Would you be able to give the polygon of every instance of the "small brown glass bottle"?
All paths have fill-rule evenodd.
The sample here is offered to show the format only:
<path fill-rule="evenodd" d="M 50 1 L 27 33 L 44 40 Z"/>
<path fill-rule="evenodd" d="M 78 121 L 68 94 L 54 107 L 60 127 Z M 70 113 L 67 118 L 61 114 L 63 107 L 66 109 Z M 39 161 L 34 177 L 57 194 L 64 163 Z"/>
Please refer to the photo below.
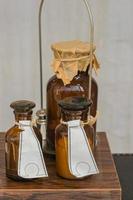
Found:
<path fill-rule="evenodd" d="M 6 173 L 7 177 L 17 180 L 26 180 L 23 178 L 18 176 L 18 165 L 19 153 L 20 133 L 24 131 L 19 126 L 19 122 L 31 123 L 32 117 L 32 110 L 35 106 L 35 103 L 29 101 L 23 100 L 22 101 L 18 101 L 14 102 L 9 106 L 14 109 L 15 119 L 15 125 L 7 131 L 5 138 L 5 151 L 6 169 Z M 42 138 L 41 134 L 35 126 L 32 127 L 35 133 L 37 138 L 40 143 L 41 146 L 42 142 Z M 33 165 L 32 168 L 33 170 Z M 28 135 L 27 136 L 28 138 Z"/>
<path fill-rule="evenodd" d="M 76 120 L 80 120 L 83 125 L 85 131 L 88 139 L 88 141 L 92 150 L 94 149 L 94 128 L 91 126 L 89 124 L 87 120 L 88 120 L 88 111 L 90 104 L 91 106 L 91 101 L 87 101 L 86 98 L 80 97 L 70 97 L 72 98 L 67 98 L 59 102 L 59 105 L 61 109 L 61 123 L 57 126 L 56 131 L 56 137 L 55 141 L 56 151 L 56 166 L 57 174 L 62 177 L 68 179 L 76 179 L 70 172 L 68 164 L 68 127 L 67 123 L 70 121 Z"/>

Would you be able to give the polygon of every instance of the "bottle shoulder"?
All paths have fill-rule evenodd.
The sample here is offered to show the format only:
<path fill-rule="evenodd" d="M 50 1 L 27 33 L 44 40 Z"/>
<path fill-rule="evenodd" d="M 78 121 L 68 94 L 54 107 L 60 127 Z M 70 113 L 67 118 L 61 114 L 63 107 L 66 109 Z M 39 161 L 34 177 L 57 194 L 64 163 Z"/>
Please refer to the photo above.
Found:
<path fill-rule="evenodd" d="M 54 76 L 52 76 L 49 80 L 47 84 L 47 91 L 52 90 L 56 88 L 59 88 L 63 86 L 64 87 L 63 81 L 62 80 L 57 78 L 55 74 Z"/>
<path fill-rule="evenodd" d="M 53 75 L 48 81 L 47 86 L 48 86 L 52 84 L 57 81 L 59 80 L 57 79 L 56 75 Z"/>
<path fill-rule="evenodd" d="M 56 127 L 55 132 L 58 137 L 58 135 L 62 136 L 66 136 L 67 134 L 68 129 L 67 125 L 61 124 L 60 124 Z"/>
<path fill-rule="evenodd" d="M 86 79 L 88 83 L 89 77 L 89 75 L 85 73 L 81 73 L 79 76 L 79 74 L 75 76 L 71 82 L 69 84 L 65 85 L 66 87 L 72 84 L 73 85 L 79 83 L 77 82 L 82 82 L 83 80 L 83 83 Z M 62 86 L 64 86 L 63 82 L 60 78 L 59 80 L 55 74 L 54 76 L 53 76 L 48 80 L 47 87 L 51 86 L 53 84 L 58 84 Z M 94 77 L 92 77 L 92 82 L 97 85 L 97 83 Z"/>
<path fill-rule="evenodd" d="M 17 126 L 19 125 L 15 125 L 13 126 L 9 129 L 6 131 L 6 136 L 11 135 L 17 132 L 20 132 L 22 130 Z"/>
<path fill-rule="evenodd" d="M 81 73 L 74 77 L 72 81 L 69 84 L 65 85 L 64 84 L 62 80 L 57 78 L 56 75 L 52 77 L 51 78 L 48 83 L 47 86 L 48 99 L 50 97 L 56 96 L 56 98 L 60 98 L 61 96 L 65 97 L 72 95 L 74 96 L 78 94 L 79 91 L 80 95 L 84 94 L 82 93 L 87 93 L 89 85 L 89 75 L 85 73 Z M 98 86 L 96 81 L 92 76 L 92 87 L 95 92 L 99 91 L 98 90 Z"/>
<path fill-rule="evenodd" d="M 11 139 L 16 140 L 18 140 L 20 132 L 23 131 L 16 125 L 15 125 L 8 130 L 7 131 L 5 136 L 5 140 L 8 141 L 13 140 Z"/>

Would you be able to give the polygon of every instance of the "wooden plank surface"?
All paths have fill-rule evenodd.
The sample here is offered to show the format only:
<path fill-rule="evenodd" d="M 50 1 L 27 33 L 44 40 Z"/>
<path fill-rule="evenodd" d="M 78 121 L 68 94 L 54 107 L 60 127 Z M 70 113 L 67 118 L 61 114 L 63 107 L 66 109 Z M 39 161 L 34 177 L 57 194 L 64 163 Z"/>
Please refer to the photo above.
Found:
<path fill-rule="evenodd" d="M 40 179 L 30 182 L 16 182 L 7 178 L 5 175 L 5 171 L 4 148 L 4 134 L 1 133 L 0 136 L 0 200 L 52 200 L 61 199 L 66 200 L 70 199 L 76 200 L 74 199 L 91 200 L 121 200 L 121 189 L 118 177 L 112 156 L 110 150 L 105 133 L 100 133 L 97 135 L 98 139 L 98 144 L 95 153 L 96 160 L 100 171 L 100 174 L 89 177 L 83 180 L 66 180 L 57 176 L 55 166 L 55 160 L 50 158 L 46 158 L 46 164 L 48 169 L 49 177 L 47 178 Z"/>

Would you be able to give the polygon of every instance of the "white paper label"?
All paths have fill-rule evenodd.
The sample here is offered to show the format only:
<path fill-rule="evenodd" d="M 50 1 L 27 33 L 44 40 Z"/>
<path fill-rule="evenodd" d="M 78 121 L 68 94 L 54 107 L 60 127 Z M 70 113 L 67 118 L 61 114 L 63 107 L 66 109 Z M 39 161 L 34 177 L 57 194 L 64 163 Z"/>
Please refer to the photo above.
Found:
<path fill-rule="evenodd" d="M 18 167 L 18 176 L 22 177 L 23 178 L 28 179 L 44 177 L 48 177 L 48 175 L 45 163 L 43 156 L 42 150 L 39 142 L 33 129 L 30 125 L 31 122 L 29 121 L 20 121 L 19 124 L 20 122 L 19 128 L 23 130 L 20 134 L 19 152 Z"/>
<path fill-rule="evenodd" d="M 75 176 L 76 177 L 80 178 L 95 174 L 99 173 L 99 171 L 94 157 L 84 129 L 81 125 L 80 122 L 80 120 L 75 120 L 73 121 L 69 121 L 68 124 L 68 161 L 69 167 L 71 174 Z"/>

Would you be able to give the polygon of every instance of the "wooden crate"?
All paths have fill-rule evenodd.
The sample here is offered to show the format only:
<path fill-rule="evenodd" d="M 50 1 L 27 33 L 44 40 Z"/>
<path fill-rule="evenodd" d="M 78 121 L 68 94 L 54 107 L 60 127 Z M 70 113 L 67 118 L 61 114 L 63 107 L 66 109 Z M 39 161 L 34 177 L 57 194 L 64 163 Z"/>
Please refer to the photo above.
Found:
<path fill-rule="evenodd" d="M 89 177 L 83 180 L 66 180 L 61 178 L 56 175 L 55 160 L 48 158 L 46 159 L 47 163 L 46 163 L 48 168 L 49 178 L 37 180 L 30 182 L 16 182 L 7 178 L 5 174 L 4 143 L 4 135 L 2 132 L 0 135 L 0 200 L 57 200 L 55 199 L 62 200 L 117 200 L 121 200 L 121 189 L 118 177 L 112 156 L 110 150 L 108 143 L 107 138 L 105 133 L 98 133 L 98 144 L 95 153 L 96 160 L 100 171 L 100 174 Z"/>

